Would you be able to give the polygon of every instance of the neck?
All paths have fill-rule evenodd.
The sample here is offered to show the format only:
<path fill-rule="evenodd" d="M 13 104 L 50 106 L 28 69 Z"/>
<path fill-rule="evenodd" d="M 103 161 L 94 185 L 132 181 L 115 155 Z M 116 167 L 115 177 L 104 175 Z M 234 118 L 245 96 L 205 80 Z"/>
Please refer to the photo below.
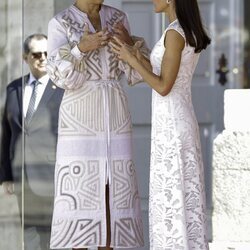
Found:
<path fill-rule="evenodd" d="M 100 10 L 101 6 L 101 4 L 93 4 L 85 2 L 86 1 L 77 0 L 75 4 L 76 7 L 81 11 L 89 15 L 91 15 L 98 14 Z"/>
<path fill-rule="evenodd" d="M 176 18 L 177 20 L 177 17 L 172 5 L 170 5 L 169 9 L 165 12 L 166 16 L 167 16 L 170 23 L 174 21 Z"/>
<path fill-rule="evenodd" d="M 170 23 L 177 19 L 177 17 L 175 16 L 168 16 L 169 23 Z"/>
<path fill-rule="evenodd" d="M 46 72 L 42 73 L 39 73 L 35 74 L 37 73 L 34 74 L 32 73 L 36 80 L 37 79 L 38 80 L 39 79 L 46 75 Z"/>

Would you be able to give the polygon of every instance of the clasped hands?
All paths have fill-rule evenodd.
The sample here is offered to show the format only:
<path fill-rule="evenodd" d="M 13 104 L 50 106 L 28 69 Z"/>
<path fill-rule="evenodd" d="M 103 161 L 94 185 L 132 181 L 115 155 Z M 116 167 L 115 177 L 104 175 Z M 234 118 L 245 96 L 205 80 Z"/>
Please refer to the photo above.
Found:
<path fill-rule="evenodd" d="M 78 44 L 78 47 L 83 53 L 104 47 L 109 44 L 111 45 L 113 51 L 119 59 L 127 62 L 130 56 L 134 56 L 138 53 L 137 49 L 133 47 L 134 43 L 132 39 L 127 30 L 122 23 L 123 22 L 119 22 L 110 28 L 113 30 L 111 32 L 106 28 L 100 31 L 92 34 L 89 30 L 89 26 L 86 22 L 84 25 L 84 32 Z"/>

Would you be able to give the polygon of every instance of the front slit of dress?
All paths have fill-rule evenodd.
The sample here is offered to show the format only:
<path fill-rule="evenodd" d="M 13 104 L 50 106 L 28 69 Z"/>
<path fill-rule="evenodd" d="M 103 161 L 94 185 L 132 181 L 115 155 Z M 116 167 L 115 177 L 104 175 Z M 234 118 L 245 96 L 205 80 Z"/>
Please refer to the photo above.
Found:
<path fill-rule="evenodd" d="M 111 180 L 110 175 L 111 175 L 110 170 L 111 167 L 110 162 L 111 155 L 110 154 L 110 142 L 111 144 L 110 135 L 110 118 L 109 101 L 109 97 L 108 93 L 109 89 L 109 84 L 105 81 L 104 80 L 101 86 L 103 94 L 104 109 L 105 121 L 105 129 L 106 139 L 105 137 L 106 142 L 106 146 L 105 167 L 105 184 L 108 185 L 108 184 Z"/>

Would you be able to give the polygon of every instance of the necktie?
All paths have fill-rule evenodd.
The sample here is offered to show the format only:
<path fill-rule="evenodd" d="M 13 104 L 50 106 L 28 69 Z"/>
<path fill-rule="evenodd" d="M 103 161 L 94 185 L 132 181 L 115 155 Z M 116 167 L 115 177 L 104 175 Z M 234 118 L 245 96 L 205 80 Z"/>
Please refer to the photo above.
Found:
<path fill-rule="evenodd" d="M 35 106 L 38 90 L 37 86 L 39 86 L 37 85 L 41 83 L 38 81 L 34 81 L 32 82 L 33 88 L 32 93 L 28 108 L 26 115 L 26 121 L 29 123 L 30 122 L 35 110 Z"/>

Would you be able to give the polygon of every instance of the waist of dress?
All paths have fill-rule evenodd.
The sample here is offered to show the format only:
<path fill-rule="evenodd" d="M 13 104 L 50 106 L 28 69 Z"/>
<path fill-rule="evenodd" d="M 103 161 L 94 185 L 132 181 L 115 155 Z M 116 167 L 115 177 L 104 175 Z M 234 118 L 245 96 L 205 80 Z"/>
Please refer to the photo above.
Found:
<path fill-rule="evenodd" d="M 121 88 L 122 86 L 120 81 L 119 80 L 111 79 L 100 79 L 98 80 L 89 80 L 84 83 L 84 85 L 90 86 L 93 87 L 106 87 L 117 88 Z"/>

